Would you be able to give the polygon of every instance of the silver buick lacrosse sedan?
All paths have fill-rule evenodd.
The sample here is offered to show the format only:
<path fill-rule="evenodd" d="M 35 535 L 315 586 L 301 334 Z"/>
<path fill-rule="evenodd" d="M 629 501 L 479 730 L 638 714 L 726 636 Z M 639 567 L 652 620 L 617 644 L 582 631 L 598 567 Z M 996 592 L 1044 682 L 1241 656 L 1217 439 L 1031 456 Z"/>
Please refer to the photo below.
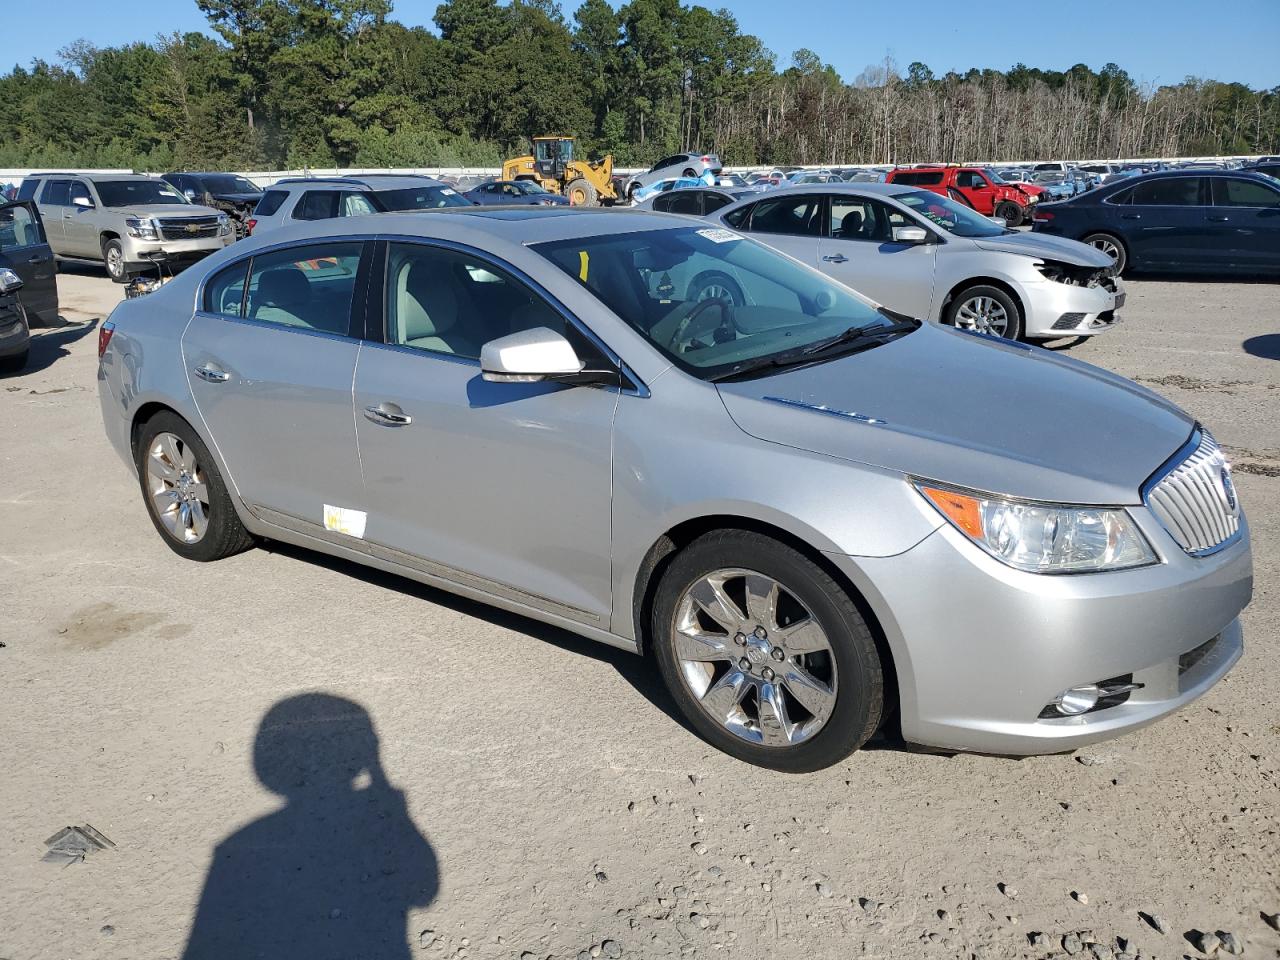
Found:
<path fill-rule="evenodd" d="M 725 227 L 662 214 L 606 210 L 475 208 L 305 223 L 235 244 L 147 296 L 120 304 L 100 332 L 99 388 L 107 437 L 134 472 L 158 534 L 182 558 L 214 561 L 269 538 L 333 554 L 465 595 L 652 658 L 689 723 L 712 744 L 745 761 L 786 771 L 810 771 L 842 760 L 888 722 L 909 742 L 1014 755 L 1067 750 L 1150 723 L 1205 693 L 1242 655 L 1240 616 L 1253 587 L 1249 535 L 1227 462 L 1208 431 L 1161 397 L 1111 373 L 1036 348 L 930 324 L 876 307 L 842 284 Z"/>

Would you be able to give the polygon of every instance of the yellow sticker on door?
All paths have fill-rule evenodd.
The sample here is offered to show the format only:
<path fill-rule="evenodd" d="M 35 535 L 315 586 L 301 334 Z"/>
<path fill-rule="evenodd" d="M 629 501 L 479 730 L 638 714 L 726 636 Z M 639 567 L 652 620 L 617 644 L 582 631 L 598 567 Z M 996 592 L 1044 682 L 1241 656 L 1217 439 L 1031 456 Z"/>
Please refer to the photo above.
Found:
<path fill-rule="evenodd" d="M 324 525 L 326 529 L 357 538 L 363 538 L 367 516 L 367 512 L 324 504 Z"/>

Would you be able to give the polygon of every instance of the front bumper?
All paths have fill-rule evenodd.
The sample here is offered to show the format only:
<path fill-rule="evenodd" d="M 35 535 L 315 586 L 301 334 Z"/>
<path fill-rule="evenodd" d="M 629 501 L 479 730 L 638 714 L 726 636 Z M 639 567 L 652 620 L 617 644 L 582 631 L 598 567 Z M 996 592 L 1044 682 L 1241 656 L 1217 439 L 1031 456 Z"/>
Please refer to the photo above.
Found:
<path fill-rule="evenodd" d="M 30 338 L 30 331 L 20 312 L 16 309 L 0 307 L 0 358 L 4 358 L 19 355 L 29 348 Z"/>
<path fill-rule="evenodd" d="M 1238 616 L 1252 596 L 1252 566 L 1248 531 L 1220 553 L 1201 558 L 1188 557 L 1145 507 L 1130 510 L 1163 562 L 1134 570 L 1071 576 L 1045 576 L 1020 572 L 997 562 L 947 524 L 906 553 L 887 558 L 858 558 L 849 576 L 864 589 L 893 650 L 900 691 L 902 733 L 907 740 L 936 747 L 1013 755 L 1067 751 L 1144 726 L 1184 706 L 1211 688 L 1242 655 L 1243 641 Z M 1127 676 L 1144 686 L 1121 703 L 1074 717 L 1041 718 L 1042 711 L 1065 689 Z M 855 562 L 849 558 L 833 558 L 839 564 Z"/>
<path fill-rule="evenodd" d="M 1118 320 L 1117 312 L 1124 301 L 1125 293 L 1119 282 L 1115 280 L 1115 291 L 1101 285 L 1089 287 L 1044 280 L 1024 283 L 1021 288 L 1022 299 L 1025 310 L 1024 331 L 1026 338 L 1041 339 L 1095 335 L 1110 329 Z"/>
<path fill-rule="evenodd" d="M 216 252 L 235 242 L 234 229 L 229 234 L 185 240 L 147 240 L 126 236 L 121 238 L 125 262 L 132 268 L 142 265 L 147 266 L 150 259 L 155 253 L 165 253 L 167 263 L 190 263 Z"/>

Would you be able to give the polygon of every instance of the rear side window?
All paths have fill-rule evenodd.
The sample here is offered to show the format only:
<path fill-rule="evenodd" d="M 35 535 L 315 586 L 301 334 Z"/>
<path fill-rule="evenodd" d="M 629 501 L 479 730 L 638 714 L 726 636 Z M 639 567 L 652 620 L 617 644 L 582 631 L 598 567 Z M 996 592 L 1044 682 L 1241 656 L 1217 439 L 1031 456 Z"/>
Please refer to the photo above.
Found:
<path fill-rule="evenodd" d="M 1133 190 L 1131 203 L 1137 205 L 1174 206 L 1189 206 L 1204 205 L 1202 186 L 1205 178 L 1197 177 L 1176 177 L 1158 179 L 1136 185 Z"/>
<path fill-rule="evenodd" d="M 727 205 L 732 202 L 732 198 L 723 194 L 713 193 L 709 193 L 704 195 L 703 201 L 705 214 L 709 214 Z"/>
<path fill-rule="evenodd" d="M 655 209 L 660 209 L 672 213 L 690 215 L 698 215 L 700 211 L 699 196 L 696 191 L 675 191 L 658 199 L 664 203 L 663 207 L 658 207 L 658 200 L 654 203 Z"/>
<path fill-rule="evenodd" d="M 750 205 L 731 212 L 724 217 L 724 221 L 731 226 L 739 228 L 743 226 L 754 209 L 756 205 Z"/>
<path fill-rule="evenodd" d="M 311 221 L 335 218 L 339 216 L 339 208 L 340 192 L 333 190 L 307 190 L 293 209 L 292 219 Z"/>
<path fill-rule="evenodd" d="M 1212 179 L 1214 206 L 1226 206 L 1264 208 L 1280 206 L 1280 192 L 1266 185 L 1240 179 L 1219 177 Z"/>
<path fill-rule="evenodd" d="M 39 202 L 43 204 L 66 206 L 69 202 L 69 191 L 71 180 L 48 180 L 40 197 Z"/>
<path fill-rule="evenodd" d="M 903 172 L 894 174 L 892 178 L 893 182 L 908 185 L 934 185 L 941 184 L 943 177 L 942 172 Z"/>
<path fill-rule="evenodd" d="M 344 336 L 350 335 L 351 308 L 363 245 L 362 241 L 340 241 L 287 248 L 254 257 L 245 294 L 244 316 L 265 322 Z"/>
<path fill-rule="evenodd" d="M 820 235 L 823 229 L 820 213 L 822 204 L 819 197 L 807 196 L 803 197 L 786 197 L 764 200 L 755 205 L 750 225 L 752 231 L 766 233 L 793 235 Z"/>
<path fill-rule="evenodd" d="M 288 194 L 283 190 L 268 190 L 263 194 L 254 211 L 254 217 L 267 217 L 276 213 L 283 203 Z"/>
<path fill-rule="evenodd" d="M 16 197 L 17 200 L 30 200 L 35 196 L 37 189 L 40 185 L 41 181 L 29 178 L 27 178 L 21 184 Z"/>
<path fill-rule="evenodd" d="M 247 259 L 222 270 L 206 283 L 203 308 L 205 312 L 227 316 L 238 317 L 242 315 L 245 284 L 249 263 Z"/>

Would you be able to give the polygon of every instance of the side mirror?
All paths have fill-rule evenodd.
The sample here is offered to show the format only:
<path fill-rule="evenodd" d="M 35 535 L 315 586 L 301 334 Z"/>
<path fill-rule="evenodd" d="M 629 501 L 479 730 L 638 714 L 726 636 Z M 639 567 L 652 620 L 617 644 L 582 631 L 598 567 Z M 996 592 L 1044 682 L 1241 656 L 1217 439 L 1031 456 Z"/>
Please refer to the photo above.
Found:
<path fill-rule="evenodd" d="M 1002 228 L 1007 228 L 1007 222 L 1005 218 L 997 216 L 993 216 L 989 218 L 989 219 L 998 226 Z"/>
<path fill-rule="evenodd" d="M 545 380 L 574 378 L 584 373 L 585 365 L 566 338 L 546 327 L 537 327 L 490 341 L 482 346 L 480 359 L 483 379 L 490 382 L 536 382 Z"/>
<path fill-rule="evenodd" d="M 907 243 L 916 244 L 925 243 L 928 238 L 928 232 L 924 227 L 914 226 L 895 226 L 892 231 L 893 241 L 900 243 Z"/>
<path fill-rule="evenodd" d="M 72 205 L 85 209 L 89 209 L 94 207 L 94 204 L 91 198 L 84 196 L 77 196 L 72 199 Z"/>
<path fill-rule="evenodd" d="M 17 292 L 23 286 L 23 282 L 16 272 L 7 268 L 0 268 L 0 293 L 5 295 Z"/>

